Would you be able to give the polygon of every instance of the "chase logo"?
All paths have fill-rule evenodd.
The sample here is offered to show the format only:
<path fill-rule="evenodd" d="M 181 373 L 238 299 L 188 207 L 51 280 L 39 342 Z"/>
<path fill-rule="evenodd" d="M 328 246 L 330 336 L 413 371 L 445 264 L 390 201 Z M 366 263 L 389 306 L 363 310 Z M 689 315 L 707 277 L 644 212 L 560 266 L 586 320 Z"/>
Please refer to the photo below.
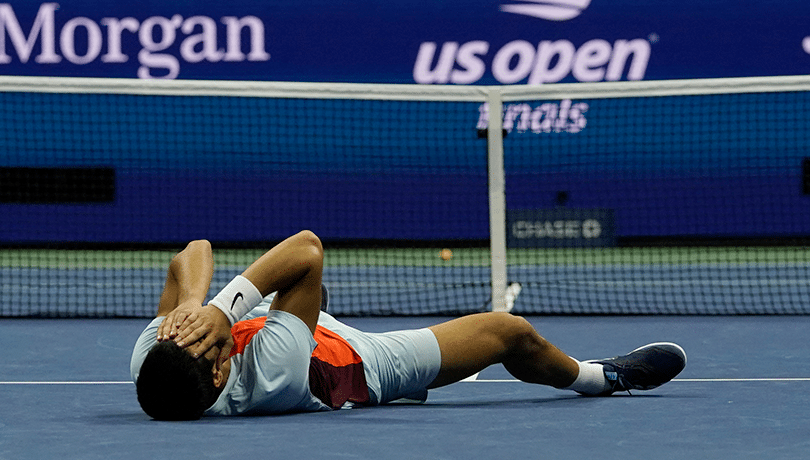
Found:
<path fill-rule="evenodd" d="M 554 21 L 564 21 L 572 19 L 580 15 L 589 5 L 592 0 L 518 0 L 524 3 L 518 4 L 501 5 L 500 9 L 505 12 L 523 15 Z"/>

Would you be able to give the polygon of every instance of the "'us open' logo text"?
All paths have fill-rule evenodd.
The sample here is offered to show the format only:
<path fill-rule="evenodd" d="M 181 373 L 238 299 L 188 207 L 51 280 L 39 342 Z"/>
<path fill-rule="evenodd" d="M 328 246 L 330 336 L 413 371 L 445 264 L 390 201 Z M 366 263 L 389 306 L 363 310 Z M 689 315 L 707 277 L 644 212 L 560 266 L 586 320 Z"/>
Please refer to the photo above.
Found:
<path fill-rule="evenodd" d="M 475 84 L 489 73 L 500 84 L 526 83 L 531 84 L 555 83 L 570 77 L 577 81 L 586 82 L 629 80 L 642 80 L 645 76 L 652 52 L 651 41 L 645 38 L 622 39 L 611 41 L 595 38 L 578 45 L 566 39 L 531 41 L 517 38 L 502 45 L 483 40 L 475 40 L 463 42 L 449 41 L 442 43 L 427 41 L 420 44 L 413 72 L 414 81 L 423 84 Z M 520 0 L 513 3 L 499 5 L 502 12 L 551 21 L 567 21 L 580 16 L 590 4 L 592 0 Z"/>

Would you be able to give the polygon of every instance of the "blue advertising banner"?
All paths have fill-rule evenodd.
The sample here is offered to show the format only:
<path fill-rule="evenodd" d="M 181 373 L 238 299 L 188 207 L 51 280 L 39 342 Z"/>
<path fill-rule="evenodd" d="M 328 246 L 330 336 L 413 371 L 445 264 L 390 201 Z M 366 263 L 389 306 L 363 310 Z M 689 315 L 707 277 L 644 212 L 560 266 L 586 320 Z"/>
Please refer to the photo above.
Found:
<path fill-rule="evenodd" d="M 477 0 L 413 1 L 358 0 L 354 2 L 267 0 L 180 0 L 125 2 L 102 0 L 75 0 L 67 2 L 14 1 L 0 4 L 0 74 L 140 78 L 320 81 L 443 84 L 504 84 L 760 76 L 809 74 L 810 70 L 810 3 L 802 0 L 761 1 L 737 0 L 706 2 L 695 0 L 644 2 L 637 0 Z"/>
<path fill-rule="evenodd" d="M 253 241 L 283 237 L 303 227 L 333 239 L 483 240 L 488 237 L 486 142 L 475 135 L 487 126 L 486 103 L 420 104 L 357 101 L 355 106 L 319 101 L 202 97 L 142 97 L 118 95 L 0 93 L 6 119 L 0 125 L 0 166 L 24 185 L 32 168 L 47 183 L 59 168 L 78 168 L 70 182 L 81 182 L 84 168 L 102 172 L 115 187 L 111 199 L 42 204 L 50 195 L 29 197 L 25 203 L 0 199 L 0 212 L 9 224 L 0 227 L 0 242 L 93 241 L 186 241 L 211 222 L 211 213 L 236 224 L 208 236 L 222 241 Z M 794 0 L 775 2 L 736 1 L 522 0 L 305 2 L 244 0 L 146 1 L 131 4 L 101 0 L 0 3 L 0 74 L 140 78 L 379 82 L 437 84 L 506 84 L 784 75 L 810 72 L 810 2 Z M 803 168 L 810 148 L 806 115 L 810 95 L 804 92 L 679 97 L 515 101 L 504 104 L 506 196 L 508 210 L 552 208 L 562 192 L 573 209 L 613 209 L 614 238 L 732 237 L 761 238 L 806 236 L 810 220 Z M 550 217 L 525 230 L 535 234 L 594 230 Z M 412 216 L 441 216 L 446 225 L 415 224 Z M 359 213 L 338 212 L 354 203 L 364 203 Z M 263 218 L 274 213 L 286 216 L 284 220 Z M 250 203 L 267 203 L 260 213 Z M 65 229 L 64 221 L 81 223 Z"/>
<path fill-rule="evenodd" d="M 55 242 L 182 242 L 198 237 L 201 228 L 214 241 L 251 242 L 279 239 L 306 227 L 331 240 L 486 240 L 489 235 L 487 141 L 476 136 L 484 108 L 479 102 L 338 101 L 194 96 L 155 96 L 1 92 L 0 139 L 0 244 Z M 504 164 L 506 211 L 543 209 L 612 210 L 597 229 L 592 214 L 527 216 L 517 228 L 517 239 L 544 238 L 547 244 L 622 244 L 635 238 L 752 239 L 805 237 L 810 227 L 809 165 L 810 133 L 807 117 L 810 92 L 533 101 L 505 104 Z"/>

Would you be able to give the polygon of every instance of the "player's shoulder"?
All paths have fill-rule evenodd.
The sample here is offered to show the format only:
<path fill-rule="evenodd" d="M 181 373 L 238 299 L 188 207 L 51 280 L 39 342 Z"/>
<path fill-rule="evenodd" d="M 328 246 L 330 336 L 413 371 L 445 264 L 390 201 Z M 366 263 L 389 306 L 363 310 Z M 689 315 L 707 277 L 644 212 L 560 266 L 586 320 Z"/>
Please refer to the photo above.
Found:
<path fill-rule="evenodd" d="M 280 355 L 279 351 L 284 350 L 288 354 L 297 354 L 301 353 L 306 354 L 306 360 L 317 345 L 308 326 L 298 317 L 290 313 L 270 310 L 262 327 L 250 342 L 256 353 L 273 354 L 277 360 Z"/>
<path fill-rule="evenodd" d="M 148 353 L 157 342 L 157 331 L 164 318 L 162 315 L 153 319 L 140 334 L 134 346 L 130 364 L 131 377 L 134 383 L 137 381 L 141 366 Z"/>

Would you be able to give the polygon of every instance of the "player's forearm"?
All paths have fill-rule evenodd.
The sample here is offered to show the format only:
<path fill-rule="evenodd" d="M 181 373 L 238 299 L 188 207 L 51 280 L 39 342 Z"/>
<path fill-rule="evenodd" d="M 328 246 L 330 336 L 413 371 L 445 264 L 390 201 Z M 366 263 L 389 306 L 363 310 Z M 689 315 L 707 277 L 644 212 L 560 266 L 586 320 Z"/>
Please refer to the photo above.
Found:
<path fill-rule="evenodd" d="M 291 286 L 315 269 L 321 270 L 323 262 L 323 249 L 320 241 L 316 235 L 309 231 L 303 231 L 288 238 L 274 247 L 258 259 L 241 274 L 246 278 L 265 296 L 273 292 L 282 291 Z"/>
<path fill-rule="evenodd" d="M 173 258 L 171 264 L 171 272 L 177 282 L 178 291 L 177 300 L 177 305 L 192 301 L 202 304 L 207 294 L 213 274 L 213 257 L 210 243 L 205 240 L 197 240 L 189 243 L 186 248 Z"/>

